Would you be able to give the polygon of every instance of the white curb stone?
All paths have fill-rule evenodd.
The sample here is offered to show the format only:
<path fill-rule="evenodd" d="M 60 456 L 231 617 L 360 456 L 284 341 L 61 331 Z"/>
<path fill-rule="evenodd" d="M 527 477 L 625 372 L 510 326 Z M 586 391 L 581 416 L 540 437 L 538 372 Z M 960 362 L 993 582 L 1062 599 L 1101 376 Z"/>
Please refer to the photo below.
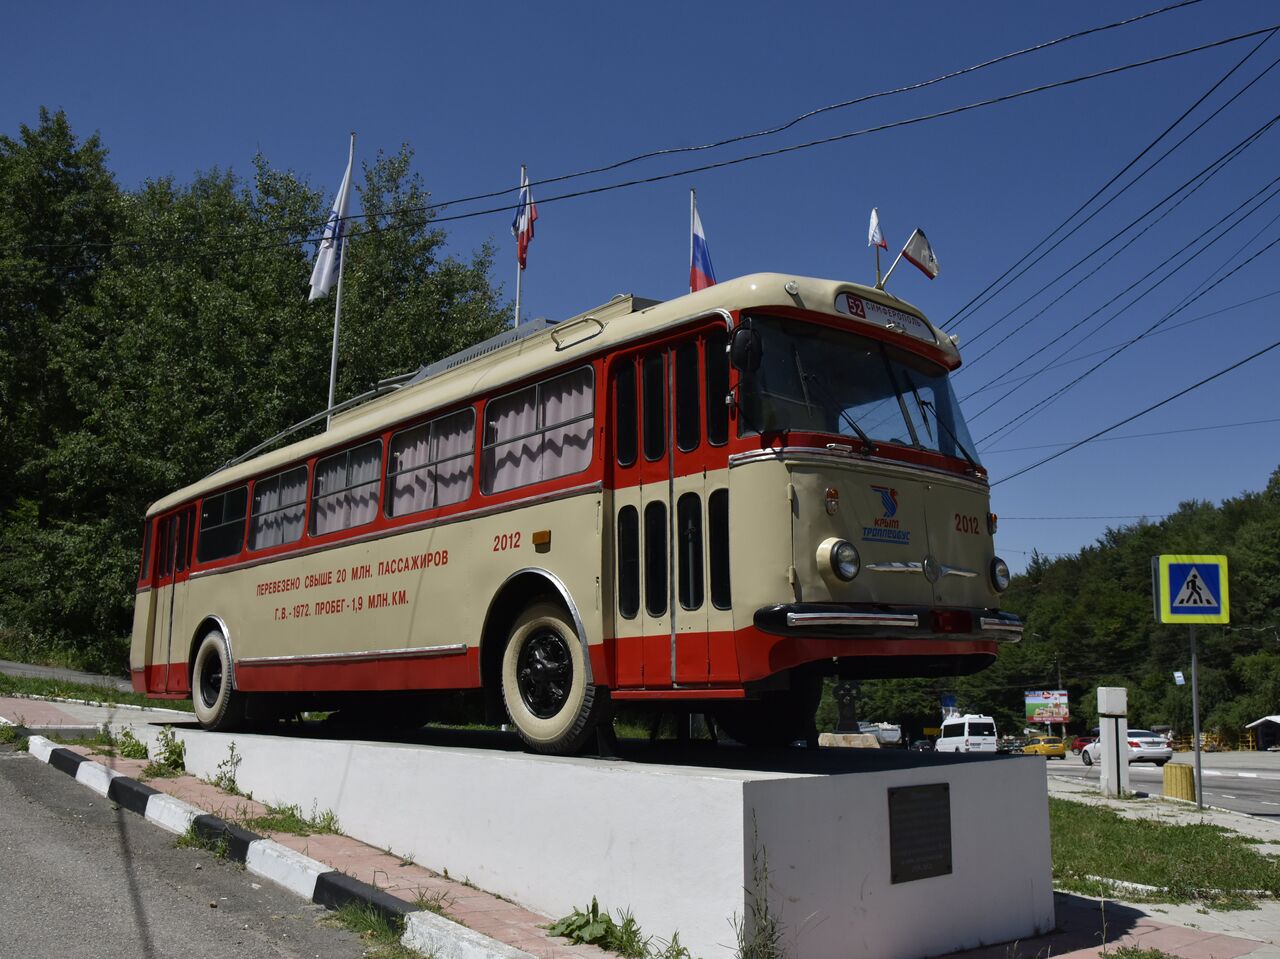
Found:
<path fill-rule="evenodd" d="M 249 844 L 245 868 L 250 872 L 268 879 L 309 900 L 313 897 L 317 878 L 323 873 L 333 871 L 327 866 L 271 839 L 262 839 Z"/>
<path fill-rule="evenodd" d="M 31 736 L 28 741 L 28 752 L 44 763 L 48 763 L 52 752 L 56 748 L 58 748 L 56 744 L 42 736 Z"/>
<path fill-rule="evenodd" d="M 145 818 L 174 833 L 185 834 L 197 816 L 204 814 L 202 810 L 190 804 L 163 793 L 156 793 L 148 799 Z"/>
<path fill-rule="evenodd" d="M 77 781 L 87 786 L 100 795 L 106 796 L 112 780 L 121 774 L 104 766 L 92 761 L 85 761 L 78 766 L 75 777 Z"/>
<path fill-rule="evenodd" d="M 438 959 L 535 959 L 531 954 L 500 942 L 432 912 L 423 911 L 408 914 L 405 918 L 405 930 L 400 943 L 427 956 L 434 956 Z"/>

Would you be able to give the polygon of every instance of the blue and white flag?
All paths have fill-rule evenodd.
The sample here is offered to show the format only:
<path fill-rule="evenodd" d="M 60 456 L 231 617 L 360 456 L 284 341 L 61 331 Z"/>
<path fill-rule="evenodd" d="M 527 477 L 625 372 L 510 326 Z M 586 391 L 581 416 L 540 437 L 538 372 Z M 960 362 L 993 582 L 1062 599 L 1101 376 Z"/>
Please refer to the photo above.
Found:
<path fill-rule="evenodd" d="M 346 231 L 346 221 L 354 153 L 354 134 L 351 141 L 348 163 L 320 242 L 310 281 L 309 302 L 327 295 L 338 277 L 340 265 L 343 238 Z"/>

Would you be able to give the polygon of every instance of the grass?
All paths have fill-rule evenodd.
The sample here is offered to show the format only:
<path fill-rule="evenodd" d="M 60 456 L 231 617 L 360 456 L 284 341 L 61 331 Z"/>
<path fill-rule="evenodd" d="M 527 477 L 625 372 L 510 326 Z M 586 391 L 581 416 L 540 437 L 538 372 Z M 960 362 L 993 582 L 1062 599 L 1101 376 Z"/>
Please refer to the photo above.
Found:
<path fill-rule="evenodd" d="M 421 959 L 421 954 L 401 944 L 400 939 L 404 931 L 404 922 L 402 918 L 389 916 L 365 904 L 349 903 L 329 914 L 323 921 L 327 924 L 341 926 L 356 934 L 367 947 L 362 955 L 366 959 Z"/>
<path fill-rule="evenodd" d="M 1122 897 L 1134 901 L 1184 902 L 1200 900 L 1221 909 L 1249 908 L 1258 893 L 1280 897 L 1280 861 L 1253 850 L 1251 840 L 1218 826 L 1206 824 L 1173 825 L 1145 819 L 1126 819 L 1110 809 L 1053 798 L 1049 799 L 1054 882 L 1060 888 L 1090 895 L 1115 896 L 1116 890 L 1106 879 L 1158 887 L 1162 891 L 1148 894 L 1124 889 Z"/>
<path fill-rule="evenodd" d="M 285 805 L 281 806 L 268 806 L 268 813 L 245 821 L 243 825 L 247 828 L 260 832 L 287 833 L 300 836 L 306 836 L 318 834 L 341 834 L 337 819 L 332 810 L 325 810 L 318 813 L 313 805 L 311 817 L 304 817 L 298 805 Z"/>
<path fill-rule="evenodd" d="M 1179 958 L 1163 950 L 1151 948 L 1143 948 L 1130 945 L 1126 945 L 1105 953 L 1110 959 L 1177 959 Z"/>
<path fill-rule="evenodd" d="M 30 677 L 18 677 L 0 674 L 0 696 L 38 696 L 92 701 L 110 705 L 128 704 L 154 708 L 168 708 L 191 711 L 192 707 L 190 700 L 169 700 L 157 701 L 137 692 L 117 690 L 111 687 L 53 679 Z"/>
<path fill-rule="evenodd" d="M 169 778 L 185 775 L 185 743 L 177 738 L 170 726 L 163 726 L 157 736 L 155 753 L 150 761 L 140 774 L 140 779 Z"/>
<path fill-rule="evenodd" d="M 175 844 L 178 848 L 189 848 L 203 850 L 211 853 L 220 859 L 226 859 L 229 851 L 227 839 L 223 836 L 215 840 L 209 839 L 196 833 L 194 821 L 188 827 L 185 833 L 178 837 Z"/>
<path fill-rule="evenodd" d="M 594 896 L 590 905 L 586 910 L 576 909 L 547 928 L 549 935 L 566 938 L 576 944 L 591 944 L 620 955 L 627 959 L 692 959 L 689 950 L 680 943 L 678 932 L 668 940 L 644 935 L 630 910 L 621 910 L 616 913 L 617 918 L 600 909 Z"/>

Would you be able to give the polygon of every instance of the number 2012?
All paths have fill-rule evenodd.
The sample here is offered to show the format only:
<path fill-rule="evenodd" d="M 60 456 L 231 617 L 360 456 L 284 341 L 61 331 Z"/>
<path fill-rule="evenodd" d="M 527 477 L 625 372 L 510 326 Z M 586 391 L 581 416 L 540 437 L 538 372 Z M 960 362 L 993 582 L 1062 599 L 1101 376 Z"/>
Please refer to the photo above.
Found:
<path fill-rule="evenodd" d="M 955 528 L 958 532 L 970 534 L 979 534 L 979 524 L 977 516 L 965 515 L 957 513 L 955 516 Z"/>
<path fill-rule="evenodd" d="M 513 549 L 518 549 L 520 545 L 521 534 L 518 531 L 513 533 L 508 533 L 498 534 L 494 536 L 493 552 L 498 552 Z"/>

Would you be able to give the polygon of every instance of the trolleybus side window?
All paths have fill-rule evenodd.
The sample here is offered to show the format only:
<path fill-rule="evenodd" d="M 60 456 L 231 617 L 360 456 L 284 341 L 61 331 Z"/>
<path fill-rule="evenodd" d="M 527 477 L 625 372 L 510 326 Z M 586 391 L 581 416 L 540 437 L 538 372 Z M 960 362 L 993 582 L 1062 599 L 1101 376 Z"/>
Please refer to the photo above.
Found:
<path fill-rule="evenodd" d="M 661 501 L 651 501 L 644 508 L 644 586 L 646 610 L 652 616 L 662 616 L 666 613 L 668 584 L 667 577 L 667 515 L 666 504 Z"/>
<path fill-rule="evenodd" d="M 184 572 L 187 568 L 190 556 L 190 546 L 192 510 L 185 507 L 182 512 L 174 519 L 178 526 L 172 565 L 169 572 Z"/>
<path fill-rule="evenodd" d="M 696 610 L 702 606 L 704 589 L 703 574 L 703 543 L 701 499 L 697 493 L 689 492 L 681 495 L 677 503 L 678 592 L 681 606 L 688 610 Z"/>
<path fill-rule="evenodd" d="M 618 580 L 618 600 L 619 612 L 624 618 L 631 619 L 637 615 L 640 603 L 640 556 L 639 517 L 636 507 L 628 505 L 619 510 L 617 518 Z"/>
<path fill-rule="evenodd" d="M 727 351 L 728 335 L 724 330 L 715 330 L 705 339 L 706 415 L 706 430 L 708 443 L 712 445 L 723 445 L 728 439 L 729 407 L 725 401 L 729 388 L 729 359 Z"/>
<path fill-rule="evenodd" d="M 637 408 L 635 362 L 634 357 L 627 357 L 617 364 L 615 376 L 615 443 L 618 466 L 629 467 L 635 463 L 637 452 Z"/>
<path fill-rule="evenodd" d="M 665 352 L 656 352 L 645 356 L 642 362 L 643 447 L 646 459 L 653 461 L 663 458 L 666 448 L 666 432 L 665 399 L 667 391 L 665 371 Z"/>
<path fill-rule="evenodd" d="M 388 516 L 398 516 L 462 502 L 471 495 L 474 465 L 475 429 L 475 410 L 467 408 L 399 433 L 392 437 L 387 467 L 388 490 L 385 508 Z"/>
<path fill-rule="evenodd" d="M 675 352 L 675 392 L 676 446 L 682 452 L 690 452 L 698 447 L 701 437 L 701 417 L 698 360 L 698 343 L 692 340 L 678 346 Z"/>
<path fill-rule="evenodd" d="M 708 526 L 711 603 L 718 609 L 731 609 L 729 534 L 729 518 L 728 489 L 713 489 L 708 498 Z"/>
<path fill-rule="evenodd" d="M 482 461 L 482 492 L 491 494 L 582 471 L 590 465 L 593 443 L 594 369 L 585 367 L 490 401 L 486 406 L 484 443 Z"/>
<path fill-rule="evenodd" d="M 317 462 L 313 484 L 311 520 L 311 535 L 322 535 L 370 523 L 376 517 L 381 476 L 381 439 L 360 446 L 323 459 Z"/>
<path fill-rule="evenodd" d="M 293 542 L 299 539 L 303 534 L 307 488 L 307 467 L 303 465 L 266 478 L 258 480 L 254 483 L 250 548 L 256 550 Z"/>
<path fill-rule="evenodd" d="M 243 549 L 245 537 L 245 521 L 248 499 L 248 489 L 246 485 L 203 499 L 197 545 L 197 559 L 201 562 L 208 562 L 236 555 Z"/>
<path fill-rule="evenodd" d="M 152 542 L 151 537 L 153 522 L 149 519 L 144 521 L 143 528 L 143 539 L 141 565 L 139 577 L 140 582 L 146 581 L 149 577 L 151 561 L 151 546 Z"/>

